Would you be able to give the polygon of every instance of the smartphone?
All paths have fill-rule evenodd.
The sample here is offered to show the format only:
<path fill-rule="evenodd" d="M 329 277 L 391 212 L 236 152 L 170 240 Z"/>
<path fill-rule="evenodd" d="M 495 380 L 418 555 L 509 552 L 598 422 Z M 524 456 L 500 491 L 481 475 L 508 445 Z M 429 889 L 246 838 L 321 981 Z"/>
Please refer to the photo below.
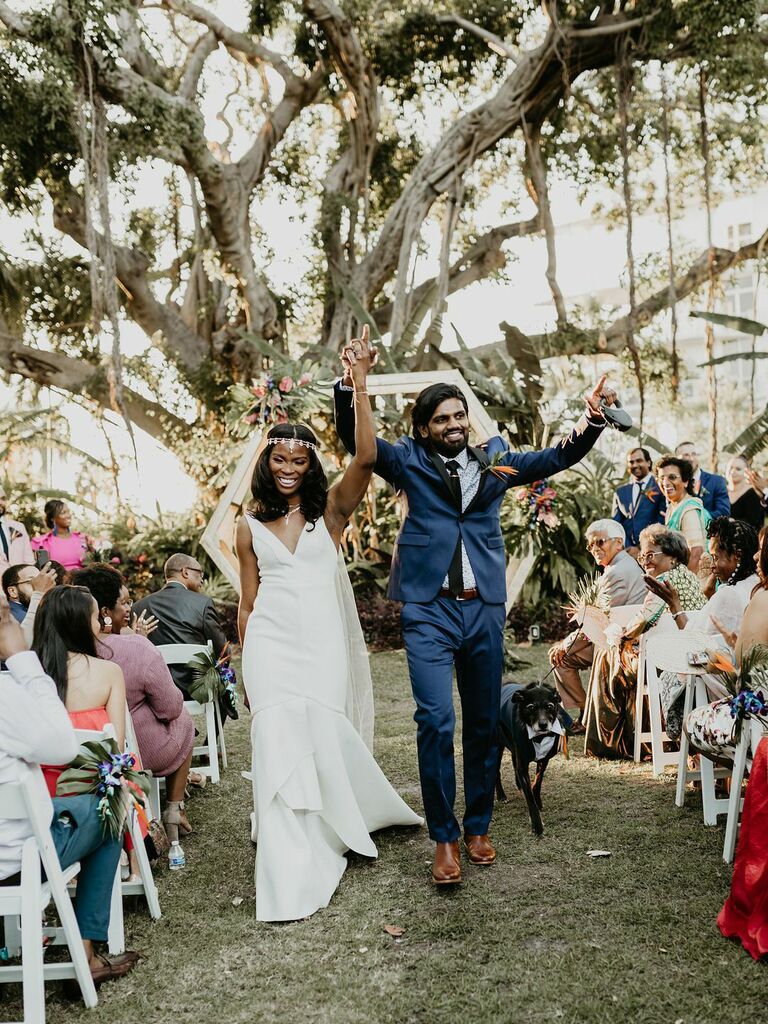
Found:
<path fill-rule="evenodd" d="M 35 563 L 37 568 L 41 570 L 50 560 L 50 556 L 47 550 L 43 549 L 38 549 L 35 553 Z"/>
<path fill-rule="evenodd" d="M 687 659 L 688 664 L 694 667 L 702 667 L 707 665 L 710 660 L 709 655 L 704 651 L 699 652 L 688 652 Z"/>

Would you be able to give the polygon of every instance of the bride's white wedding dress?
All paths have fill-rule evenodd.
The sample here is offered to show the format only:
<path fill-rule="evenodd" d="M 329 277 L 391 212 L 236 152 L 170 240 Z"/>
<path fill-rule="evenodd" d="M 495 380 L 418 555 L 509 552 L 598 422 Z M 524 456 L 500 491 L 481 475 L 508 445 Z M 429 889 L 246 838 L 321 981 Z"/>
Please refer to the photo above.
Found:
<path fill-rule="evenodd" d="M 336 585 L 338 553 L 322 518 L 302 532 L 294 554 L 263 524 L 247 515 L 259 567 L 260 583 L 254 608 L 247 625 L 242 654 L 242 673 L 252 712 L 252 777 L 254 798 L 253 839 L 256 844 L 256 919 L 268 921 L 293 920 L 305 917 L 328 904 L 345 870 L 347 849 L 372 858 L 378 855 L 369 833 L 391 825 L 418 825 L 422 821 L 396 794 L 346 714 L 348 679 L 347 643 Z"/>

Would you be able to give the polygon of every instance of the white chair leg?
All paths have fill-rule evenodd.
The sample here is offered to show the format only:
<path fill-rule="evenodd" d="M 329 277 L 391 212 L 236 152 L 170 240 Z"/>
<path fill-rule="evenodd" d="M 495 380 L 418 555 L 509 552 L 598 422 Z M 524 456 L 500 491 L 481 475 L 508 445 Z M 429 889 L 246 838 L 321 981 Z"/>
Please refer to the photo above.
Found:
<path fill-rule="evenodd" d="M 649 679 L 648 684 L 648 699 L 651 735 L 652 763 L 653 774 L 657 776 L 663 774 L 665 762 L 664 753 L 664 740 L 661 713 L 660 695 L 658 689 L 658 685 L 653 681 Z"/>
<path fill-rule="evenodd" d="M 161 918 L 159 898 L 157 890 L 141 832 L 138 816 L 134 807 L 130 813 L 130 834 L 135 848 L 143 890 L 152 919 L 157 920 Z"/>
<path fill-rule="evenodd" d="M 750 731 L 750 721 L 743 721 L 739 741 L 736 748 L 733 771 L 731 778 L 731 789 L 729 797 L 726 829 L 723 852 L 723 859 L 728 865 L 733 859 L 736 845 L 742 801 L 741 790 L 746 768 L 746 762 L 749 749 Z"/>
<path fill-rule="evenodd" d="M 23 975 L 22 983 L 23 989 L 24 1019 L 31 1024 L 45 1024 L 45 1003 L 42 923 L 40 901 L 41 873 L 40 859 L 37 850 L 29 844 L 24 847 L 22 855 L 21 936 Z"/>
<path fill-rule="evenodd" d="M 633 757 L 635 762 L 640 762 L 642 746 L 642 728 L 644 704 L 644 699 L 646 688 L 646 677 L 645 666 L 644 637 L 641 638 L 638 667 L 635 706 L 635 721 Z"/>
<path fill-rule="evenodd" d="M 689 739 L 683 727 L 680 738 L 680 746 L 678 762 L 678 773 L 675 804 L 679 807 L 684 807 L 686 787 L 688 776 Z M 686 680 L 683 717 L 684 724 L 693 706 L 694 692 L 694 677 L 688 676 Z"/>
<path fill-rule="evenodd" d="M 118 865 L 112 890 L 110 905 L 110 916 L 108 932 L 108 947 L 110 955 L 119 955 L 125 951 L 124 921 L 122 895 L 122 886 L 120 866 Z"/>
<path fill-rule="evenodd" d="M 216 731 L 216 720 L 213 701 L 209 701 L 205 706 L 206 712 L 207 744 L 208 748 L 210 771 L 210 778 L 212 783 L 219 783 L 220 777 Z"/>
<path fill-rule="evenodd" d="M 150 781 L 149 801 L 151 814 L 154 819 L 161 820 L 160 783 L 159 778 L 153 775 Z"/>
<path fill-rule="evenodd" d="M 217 699 L 214 703 L 215 720 L 218 730 L 218 738 L 221 751 L 221 766 L 225 771 L 228 767 L 228 763 L 224 731 L 219 702 Z"/>

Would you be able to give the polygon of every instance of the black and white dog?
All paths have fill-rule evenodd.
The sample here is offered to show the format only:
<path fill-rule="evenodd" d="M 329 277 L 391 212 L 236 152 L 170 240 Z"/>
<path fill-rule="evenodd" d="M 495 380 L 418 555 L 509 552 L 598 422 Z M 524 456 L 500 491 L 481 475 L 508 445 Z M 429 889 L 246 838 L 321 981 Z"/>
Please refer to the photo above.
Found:
<path fill-rule="evenodd" d="M 505 746 L 511 751 L 517 788 L 522 792 L 527 802 L 533 832 L 538 835 L 543 834 L 541 788 L 547 764 L 559 750 L 561 737 L 565 731 L 559 717 L 561 698 L 554 686 L 544 683 L 532 682 L 527 685 L 511 683 L 502 686 L 499 731 L 499 753 L 496 792 L 497 800 L 507 800 L 501 781 L 501 762 Z M 535 779 L 532 786 L 528 768 L 533 761 L 536 765 Z"/>

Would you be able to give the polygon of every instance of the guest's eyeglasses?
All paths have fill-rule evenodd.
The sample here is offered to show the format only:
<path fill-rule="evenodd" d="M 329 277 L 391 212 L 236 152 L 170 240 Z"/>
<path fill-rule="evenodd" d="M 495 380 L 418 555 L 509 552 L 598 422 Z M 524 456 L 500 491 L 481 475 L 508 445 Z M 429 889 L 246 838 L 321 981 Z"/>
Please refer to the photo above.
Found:
<path fill-rule="evenodd" d="M 638 558 L 638 562 L 644 564 L 654 561 L 657 556 L 663 556 L 664 552 L 660 550 L 651 550 L 641 553 Z"/>
<path fill-rule="evenodd" d="M 197 572 L 200 576 L 201 582 L 205 580 L 205 574 L 203 570 L 199 568 L 193 567 L 186 567 L 188 572 Z"/>
<path fill-rule="evenodd" d="M 595 548 L 599 548 L 601 549 L 608 543 L 611 538 L 591 538 L 587 544 L 587 549 L 592 550 Z"/>

